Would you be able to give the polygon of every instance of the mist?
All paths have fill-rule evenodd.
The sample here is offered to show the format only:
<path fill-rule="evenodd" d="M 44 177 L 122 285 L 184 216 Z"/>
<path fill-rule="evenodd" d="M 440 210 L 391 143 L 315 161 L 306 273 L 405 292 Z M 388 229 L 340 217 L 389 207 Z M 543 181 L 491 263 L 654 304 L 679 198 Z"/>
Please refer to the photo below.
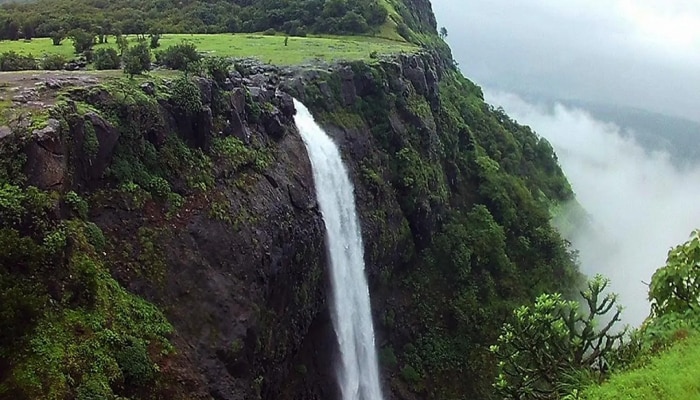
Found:
<path fill-rule="evenodd" d="M 591 216 L 591 229 L 574 229 L 569 238 L 579 253 L 582 271 L 588 275 L 600 273 L 610 278 L 612 290 L 620 295 L 619 302 L 625 307 L 623 321 L 636 327 L 649 315 L 648 285 L 655 270 L 664 265 L 668 251 L 688 238 L 691 231 L 700 225 L 700 162 L 681 169 L 672 163 L 668 154 L 661 152 L 647 152 L 636 142 L 631 134 L 617 126 L 598 121 L 582 110 L 567 108 L 561 105 L 547 106 L 530 104 L 513 94 L 485 91 L 487 101 L 495 106 L 502 106 L 513 119 L 530 127 L 550 142 L 558 155 L 559 161 L 576 194 L 577 200 Z"/>

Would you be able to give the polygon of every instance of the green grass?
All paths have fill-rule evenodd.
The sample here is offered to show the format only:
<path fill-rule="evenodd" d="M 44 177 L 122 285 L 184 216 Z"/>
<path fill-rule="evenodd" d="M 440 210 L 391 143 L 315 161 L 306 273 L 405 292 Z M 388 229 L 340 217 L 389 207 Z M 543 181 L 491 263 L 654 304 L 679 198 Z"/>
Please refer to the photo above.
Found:
<path fill-rule="evenodd" d="M 199 51 L 218 56 L 253 57 L 265 62 L 280 65 L 293 65 L 319 60 L 330 61 L 368 59 L 371 52 L 382 54 L 404 52 L 415 52 L 417 47 L 405 42 L 376 37 L 357 36 L 317 37 L 289 37 L 287 46 L 284 46 L 285 36 L 269 36 L 254 34 L 165 34 L 160 41 L 160 50 L 187 40 L 194 43 Z M 59 46 L 53 46 L 49 38 L 38 38 L 29 42 L 21 41 L 0 41 L 0 52 L 13 51 L 23 54 L 31 54 L 36 57 L 54 53 L 61 54 L 67 57 L 73 57 L 73 48 L 71 40 L 66 40 Z M 105 45 L 96 45 L 95 49 L 106 45 L 115 47 L 114 38 L 110 37 L 110 43 Z M 134 37 L 129 37 L 131 41 L 135 41 Z"/>
<path fill-rule="evenodd" d="M 647 366 L 615 375 L 608 381 L 602 385 L 591 388 L 583 393 L 582 399 L 589 400 L 685 400 L 700 399 L 700 338 L 697 334 L 683 341 L 678 343 L 667 352 L 654 359 Z"/>

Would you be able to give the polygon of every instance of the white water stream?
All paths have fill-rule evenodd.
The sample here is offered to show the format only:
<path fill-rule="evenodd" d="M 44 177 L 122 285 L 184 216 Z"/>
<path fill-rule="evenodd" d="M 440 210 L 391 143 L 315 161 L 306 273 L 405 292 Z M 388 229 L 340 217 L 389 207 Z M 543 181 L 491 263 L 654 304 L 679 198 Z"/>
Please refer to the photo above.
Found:
<path fill-rule="evenodd" d="M 336 145 L 315 121 L 313 117 L 304 105 L 295 100 L 296 113 L 295 122 L 304 142 L 311 162 L 318 202 L 325 223 L 328 253 L 330 258 L 330 268 L 332 291 L 332 318 L 341 355 L 340 364 L 337 371 L 342 400 L 382 400 L 372 319 L 371 315 L 369 291 L 364 270 L 363 246 L 358 218 L 356 212 L 353 187 Z"/>

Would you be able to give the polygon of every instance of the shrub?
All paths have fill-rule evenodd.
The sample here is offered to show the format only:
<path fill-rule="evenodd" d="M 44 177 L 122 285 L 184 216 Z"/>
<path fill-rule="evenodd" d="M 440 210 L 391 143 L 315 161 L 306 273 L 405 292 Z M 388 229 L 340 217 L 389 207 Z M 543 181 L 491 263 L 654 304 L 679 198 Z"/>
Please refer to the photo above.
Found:
<path fill-rule="evenodd" d="M 416 385 L 420 382 L 421 378 L 420 373 L 416 369 L 409 365 L 406 365 L 401 371 L 401 376 L 404 381 L 410 384 Z"/>
<path fill-rule="evenodd" d="M 94 44 L 95 34 L 86 31 L 82 29 L 75 29 L 70 32 L 69 36 L 73 42 L 74 49 L 76 54 L 79 54 L 91 49 Z"/>
<path fill-rule="evenodd" d="M 65 194 L 64 201 L 80 218 L 85 219 L 87 218 L 88 211 L 89 207 L 87 201 L 83 199 L 80 195 L 73 191 L 70 191 Z"/>
<path fill-rule="evenodd" d="M 47 70 L 60 70 L 64 68 L 67 61 L 65 57 L 59 54 L 50 54 L 45 56 L 40 65 L 42 69 Z"/>
<path fill-rule="evenodd" d="M 114 69 L 119 69 L 120 65 L 120 58 L 116 50 L 112 48 L 100 48 L 95 51 L 93 56 L 95 69 L 101 70 Z"/>
<path fill-rule="evenodd" d="M 209 75 L 212 77 L 217 84 L 222 85 L 228 77 L 229 69 L 232 63 L 231 60 L 224 57 L 208 57 L 204 59 L 204 67 Z"/>
<path fill-rule="evenodd" d="M 131 78 L 134 75 L 139 75 L 146 71 L 150 70 L 151 65 L 150 50 L 146 41 L 142 41 L 137 44 L 127 49 L 123 57 L 124 59 L 124 70 Z"/>
<path fill-rule="evenodd" d="M 115 354 L 115 357 L 124 377 L 125 383 L 129 385 L 133 385 L 140 386 L 149 383 L 155 376 L 155 369 L 148 355 L 146 346 L 141 339 L 130 338 L 126 344 Z"/>
<path fill-rule="evenodd" d="M 275 36 L 276 34 L 276 30 L 273 28 L 269 28 L 263 32 L 263 35 L 271 36 Z"/>
<path fill-rule="evenodd" d="M 17 53 L 13 51 L 9 51 L 0 54 L 0 71 L 10 71 L 33 70 L 38 69 L 37 62 L 31 54 L 26 56 Z"/>
<path fill-rule="evenodd" d="M 200 60 L 200 56 L 198 53 L 195 45 L 191 43 L 182 43 L 177 45 L 171 46 L 165 50 L 156 53 L 156 60 L 158 64 L 170 69 L 182 70 L 183 71 L 187 69 L 189 65 Z"/>
<path fill-rule="evenodd" d="M 179 110 L 187 114 L 192 115 L 198 113 L 202 108 L 202 104 L 200 91 L 197 85 L 185 76 L 183 75 L 174 81 L 173 83 L 170 100 L 171 100 Z"/>

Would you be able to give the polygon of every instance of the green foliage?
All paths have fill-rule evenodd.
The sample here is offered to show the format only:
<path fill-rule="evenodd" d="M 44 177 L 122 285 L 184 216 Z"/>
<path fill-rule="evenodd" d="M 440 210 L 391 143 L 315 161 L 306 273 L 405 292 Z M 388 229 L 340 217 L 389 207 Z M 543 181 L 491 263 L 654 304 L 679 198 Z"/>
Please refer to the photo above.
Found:
<path fill-rule="evenodd" d="M 10 71 L 33 70 L 38 69 L 37 60 L 30 54 L 25 56 L 17 53 L 13 51 L 9 51 L 0 54 L 0 71 Z"/>
<path fill-rule="evenodd" d="M 199 61 L 201 58 L 194 43 L 188 42 L 184 42 L 173 46 L 170 46 L 164 50 L 155 53 L 157 63 L 167 68 L 184 71 L 186 71 L 190 65 Z"/>
<path fill-rule="evenodd" d="M 653 315 L 659 316 L 669 313 L 682 313 L 689 309 L 700 311 L 700 230 L 696 230 L 691 235 L 689 240 L 671 250 L 668 254 L 666 265 L 655 272 L 652 278 L 649 293 L 649 297 L 652 303 Z"/>
<path fill-rule="evenodd" d="M 406 382 L 415 386 L 420 383 L 422 379 L 420 373 L 416 369 L 409 365 L 407 365 L 401 369 L 401 378 Z"/>
<path fill-rule="evenodd" d="M 19 7 L 7 7 L 4 12 L 12 18 L 10 25 L 0 32 L 0 39 L 17 39 L 21 27 L 30 23 L 37 28 L 34 33 L 38 36 L 58 35 L 64 29 L 97 30 L 102 38 L 107 34 L 119 33 L 143 35 L 150 32 L 154 35 L 162 33 L 183 33 L 256 32 L 271 30 L 293 34 L 306 30 L 316 33 L 335 33 L 346 32 L 367 33 L 380 27 L 387 19 L 388 12 L 379 0 L 331 0 L 324 2 L 271 2 L 263 0 L 243 1 L 224 1 L 181 3 L 174 0 L 157 1 L 151 0 L 135 3 L 120 1 L 104 3 L 76 3 L 58 0 L 37 0 Z M 25 37 L 31 32 L 25 28 Z"/>
<path fill-rule="evenodd" d="M 88 202 L 79 195 L 73 191 L 70 191 L 65 194 L 64 199 L 65 202 L 71 209 L 76 215 L 82 219 L 87 219 L 88 211 Z"/>
<path fill-rule="evenodd" d="M 215 139 L 212 147 L 213 153 L 219 160 L 218 167 L 224 169 L 226 175 L 241 171 L 249 166 L 259 171 L 265 170 L 273 160 L 269 150 L 263 149 L 256 149 L 246 145 L 237 138 L 231 136 L 229 137 Z"/>
<path fill-rule="evenodd" d="M 84 120 L 84 133 L 83 150 L 87 158 L 90 163 L 95 159 L 99 151 L 99 141 L 97 137 L 96 132 L 92 123 L 90 120 Z"/>
<path fill-rule="evenodd" d="M 95 50 L 93 57 L 93 61 L 95 69 L 99 70 L 116 69 L 120 68 L 121 61 L 119 55 L 115 49 L 111 48 L 106 48 L 102 47 Z"/>
<path fill-rule="evenodd" d="M 68 35 L 72 41 L 74 49 L 76 54 L 80 54 L 85 52 L 91 50 L 94 45 L 95 41 L 95 34 L 80 28 L 72 29 Z"/>
<path fill-rule="evenodd" d="M 624 336 L 625 330 L 617 332 L 613 329 L 615 323 L 620 321 L 621 307 L 616 308 L 612 316 L 606 314 L 615 307 L 616 295 L 610 294 L 602 295 L 610 281 L 597 275 L 581 293 L 583 304 L 563 300 L 560 294 L 544 294 L 538 297 L 533 306 L 521 306 L 514 311 L 513 319 L 504 325 L 497 345 L 490 347 L 498 359 L 499 374 L 494 385 L 499 395 L 505 399 L 555 399 L 565 395 L 582 384 L 571 377 L 596 377 L 605 371 L 606 359 L 613 352 Z M 596 326 L 602 321 L 602 326 Z"/>
<path fill-rule="evenodd" d="M 378 353 L 378 357 L 381 364 L 389 368 L 393 368 L 397 366 L 398 361 L 393 349 L 389 346 L 380 349 Z"/>
<path fill-rule="evenodd" d="M 130 76 L 139 75 L 150 70 L 151 66 L 151 57 L 150 50 L 147 43 L 145 41 L 141 41 L 136 44 L 128 48 L 123 54 L 124 72 Z"/>
<path fill-rule="evenodd" d="M 67 59 L 63 56 L 59 54 L 50 54 L 45 56 L 42 60 L 40 64 L 41 69 L 48 70 L 62 70 L 65 66 Z"/>
<path fill-rule="evenodd" d="M 63 222 L 47 234 L 40 247 L 31 237 L 19 235 L 17 231 L 0 229 L 0 308 L 0 321 L 5 328 L 0 335 L 0 358 L 14 360 L 6 369 L 0 389 L 0 394 L 14 398 L 112 398 L 125 382 L 134 387 L 150 384 L 155 377 L 154 361 L 145 349 L 149 347 L 164 352 L 171 351 L 167 338 L 172 329 L 163 316 L 154 306 L 128 293 L 112 278 L 96 250 L 105 240 L 97 226 L 77 220 Z M 7 252 L 5 245 L 10 245 L 17 250 Z M 18 256 L 22 260 L 19 265 L 12 259 Z M 27 192 L 24 197 L 38 196 Z M 66 196 L 75 198 L 78 194 Z"/>
<path fill-rule="evenodd" d="M 124 343 L 123 342 L 115 355 L 115 359 L 124 378 L 125 384 L 132 386 L 141 386 L 149 383 L 154 379 L 156 371 L 150 358 L 144 341 L 131 337 L 127 337 Z"/>
<path fill-rule="evenodd" d="M 200 89 L 187 75 L 182 75 L 173 81 L 170 93 L 170 99 L 176 106 L 180 112 L 190 116 L 195 115 L 201 111 L 203 106 Z"/>
<path fill-rule="evenodd" d="M 225 82 L 228 77 L 230 68 L 232 65 L 232 60 L 224 57 L 217 57 L 213 56 L 211 57 L 207 57 L 203 60 L 204 68 L 209 76 L 212 78 L 219 87 L 223 86 Z"/>

